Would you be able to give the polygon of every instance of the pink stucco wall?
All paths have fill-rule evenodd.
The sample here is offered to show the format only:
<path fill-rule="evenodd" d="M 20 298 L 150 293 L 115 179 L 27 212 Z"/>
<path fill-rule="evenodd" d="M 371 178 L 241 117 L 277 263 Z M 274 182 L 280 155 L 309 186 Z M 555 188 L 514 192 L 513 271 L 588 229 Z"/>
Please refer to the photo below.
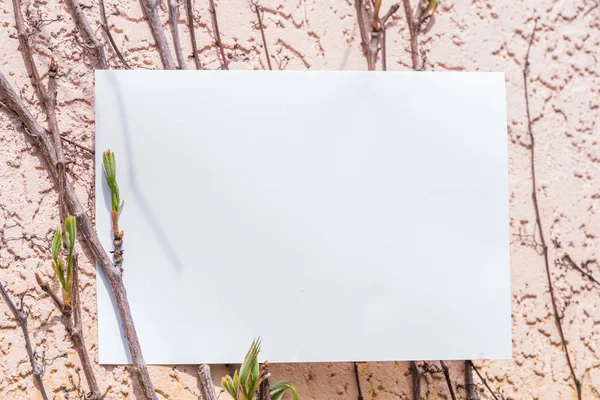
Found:
<path fill-rule="evenodd" d="M 592 285 L 577 272 L 553 263 L 567 253 L 578 263 L 597 259 L 600 230 L 600 63 L 600 8 L 597 0 L 548 0 L 530 1 L 442 0 L 434 27 L 419 38 L 427 70 L 502 71 L 506 72 L 510 169 L 511 259 L 513 306 L 513 359 L 509 361 L 474 361 L 491 385 L 509 399 L 575 399 L 575 391 L 554 323 L 543 259 L 530 244 L 536 228 L 531 195 L 531 174 L 522 75 L 523 61 L 535 18 L 539 27 L 531 52 L 530 90 L 542 226 L 550 245 L 551 269 L 575 370 L 583 385 L 583 399 L 600 398 L 600 287 Z M 58 222 L 57 196 L 37 149 L 22 131 L 20 121 L 0 107 L 0 279 L 16 298 L 24 294 L 37 355 L 45 360 L 44 382 L 57 398 L 77 398 L 78 383 L 85 389 L 85 380 L 78 370 L 79 360 L 49 299 L 35 286 L 34 270 L 51 277 L 48 249 L 51 232 Z M 360 70 L 366 69 L 352 0 L 263 0 L 265 32 L 275 68 L 295 69 Z M 69 138 L 92 148 L 94 139 L 94 54 L 83 47 L 65 3 L 22 0 L 32 32 L 31 40 L 40 70 L 45 72 L 51 55 L 60 65 L 58 108 L 60 130 Z M 231 69 L 264 69 L 266 64 L 255 16 L 247 0 L 216 0 L 220 27 Z M 0 302 L 0 399 L 40 399 L 34 385 L 21 334 L 4 302 Z M 273 365 L 274 377 L 294 381 L 303 399 L 356 399 L 356 385 L 351 364 Z M 130 64 L 136 68 L 158 68 L 161 64 L 138 1 L 107 0 L 107 8 L 115 36 Z M 0 68 L 40 120 L 45 121 L 19 52 L 11 0 L 0 0 Z M 411 387 L 407 363 L 363 363 L 358 366 L 365 399 L 409 399 Z M 149 368 L 157 390 L 164 399 L 195 399 L 200 395 L 194 366 L 158 366 Z M 93 357 L 97 352 L 94 260 L 83 247 L 82 270 L 84 332 Z M 66 144 L 66 153 L 75 163 L 70 166 L 70 177 L 83 203 L 93 216 L 93 159 L 88 153 Z M 403 11 L 394 16 L 388 30 L 388 69 L 410 69 L 408 33 Z M 206 0 L 195 0 L 197 37 L 202 63 L 211 70 L 219 67 Z M 108 399 L 137 398 L 129 367 L 95 367 Z M 424 376 L 423 395 L 425 399 L 449 398 L 442 374 Z M 86 14 L 101 38 L 97 0 L 80 0 Z M 462 362 L 448 363 L 459 394 L 464 399 Z M 183 9 L 179 25 L 185 53 L 191 53 Z M 161 13 L 169 41 L 166 1 L 162 1 Z M 220 366 L 212 369 L 216 383 L 226 371 Z M 595 260 L 588 265 L 599 280 L 600 267 Z M 109 50 L 114 67 L 121 65 Z M 392 2 L 384 0 L 384 11 Z M 188 56 L 188 68 L 194 65 Z M 482 398 L 492 398 L 482 391 Z"/>

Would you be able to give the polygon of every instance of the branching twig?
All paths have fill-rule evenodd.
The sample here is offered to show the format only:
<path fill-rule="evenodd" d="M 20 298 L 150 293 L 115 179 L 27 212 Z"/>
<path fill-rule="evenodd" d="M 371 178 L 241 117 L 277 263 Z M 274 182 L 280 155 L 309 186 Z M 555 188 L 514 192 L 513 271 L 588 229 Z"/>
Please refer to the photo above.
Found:
<path fill-rule="evenodd" d="M 365 0 L 356 0 L 355 3 L 357 14 L 359 29 L 361 37 L 361 45 L 367 61 L 368 70 L 376 70 L 377 57 L 380 49 L 382 49 L 382 69 L 387 69 L 387 61 L 383 60 L 384 54 L 385 27 L 388 20 L 399 8 L 399 4 L 393 4 L 385 15 L 381 19 L 379 16 L 382 0 L 374 0 L 372 9 L 367 10 L 365 6 Z"/>
<path fill-rule="evenodd" d="M 157 45 L 157 48 L 164 67 L 166 69 L 175 69 L 175 64 L 170 51 L 157 8 L 157 0 L 141 0 L 151 30 Z"/>
<path fill-rule="evenodd" d="M 49 79 L 47 91 L 43 85 L 33 57 L 33 53 L 27 35 L 21 8 L 20 0 L 13 0 L 13 7 L 20 45 L 19 48 L 22 54 L 26 68 L 30 71 L 30 76 L 33 86 L 36 90 L 37 95 L 42 104 L 48 119 L 49 129 L 53 136 L 57 159 L 55 166 L 58 171 L 58 180 L 57 180 L 59 204 L 59 213 L 61 221 L 64 221 L 67 214 L 67 208 L 65 202 L 65 197 L 66 161 L 63 154 L 61 138 L 55 111 L 56 101 L 56 78 L 58 70 L 58 65 L 52 57 L 48 71 Z"/>
<path fill-rule="evenodd" d="M 488 390 L 495 400 L 500 400 L 495 393 L 488 384 L 487 382 L 480 373 L 477 368 L 472 362 L 473 361 L 468 361 L 470 362 L 470 366 L 474 369 L 476 373 L 484 385 Z"/>
<path fill-rule="evenodd" d="M 469 359 L 464 362 L 465 374 L 465 381 L 466 399 L 469 400 L 479 400 L 479 399 L 476 393 L 476 387 L 473 381 L 472 367 L 473 365 Z"/>
<path fill-rule="evenodd" d="M 410 367 L 412 378 L 412 386 L 413 400 L 421 400 L 421 379 L 422 373 L 421 368 L 417 365 L 416 361 L 410 361 Z"/>
<path fill-rule="evenodd" d="M 403 0 L 403 5 L 408 26 L 409 30 L 411 50 L 412 66 L 413 70 L 419 70 L 419 65 L 417 33 L 413 16 L 412 6 L 411 8 L 410 0 Z"/>
<path fill-rule="evenodd" d="M 78 354 L 89 386 L 90 392 L 86 397 L 87 400 L 99 400 L 103 398 L 98 385 L 93 369 L 91 360 L 87 351 L 84 338 L 82 334 L 81 307 L 78 282 L 78 268 L 77 255 L 73 255 L 73 260 L 72 271 L 73 275 L 72 302 L 72 307 L 66 307 L 46 282 L 42 280 L 40 276 L 36 273 L 36 280 L 41 289 L 49 295 L 57 307 L 62 316 L 61 319 L 70 337 L 74 347 Z"/>
<path fill-rule="evenodd" d="M 199 57 L 195 33 L 195 26 L 193 16 L 193 5 L 192 0 L 186 0 L 186 6 L 187 18 L 189 27 L 190 37 L 192 48 L 193 56 L 196 68 L 198 70 L 202 69 L 201 63 Z"/>
<path fill-rule="evenodd" d="M 156 400 L 158 399 L 153 387 L 141 349 L 133 321 L 123 282 L 121 271 L 112 263 L 108 254 L 101 244 L 94 227 L 92 225 L 71 184 L 67 180 L 65 188 L 67 204 L 71 214 L 77 218 L 78 228 L 93 253 L 100 268 L 107 278 L 117 305 L 132 359 L 134 374 L 140 385 L 146 398 Z M 34 137 L 45 159 L 49 173 L 54 180 L 58 180 L 57 157 L 53 145 L 48 139 L 45 131 L 37 122 L 10 85 L 4 76 L 0 72 L 0 101 L 18 115 L 26 127 L 30 135 Z"/>
<path fill-rule="evenodd" d="M 169 18 L 173 39 L 176 56 L 179 64 L 180 69 L 185 70 L 187 68 L 180 41 L 178 29 L 179 9 L 179 0 L 168 0 Z"/>
<path fill-rule="evenodd" d="M 19 45 L 19 49 L 23 56 L 24 62 L 33 86 L 36 90 L 36 94 L 40 102 L 44 104 L 47 97 L 45 88 L 41 84 L 41 79 L 38 71 L 33 59 L 33 53 L 29 41 L 29 35 L 26 29 L 21 8 L 20 0 L 13 0 L 13 5 L 15 21 L 18 35 Z"/>
<path fill-rule="evenodd" d="M 444 374 L 445 378 L 450 394 L 452 400 L 457 400 L 454 391 L 450 376 L 449 369 L 445 362 L 442 360 L 440 360 L 440 364 Z"/>
<path fill-rule="evenodd" d="M 90 25 L 77 0 L 66 0 L 67 5 L 70 7 L 75 17 L 76 25 L 82 33 L 83 40 L 91 45 L 95 49 L 97 58 L 100 65 L 100 69 L 109 69 L 105 50 L 103 44 L 96 38 L 95 34 Z"/>
<path fill-rule="evenodd" d="M 42 374 L 40 369 L 36 362 L 34 353 L 29 334 L 26 316 L 22 309 L 17 308 L 1 282 L 0 285 L 0 292 L 5 301 L 16 319 L 22 330 L 25 342 L 27 352 L 32 369 L 33 376 L 44 400 L 48 400 L 48 396 L 45 389 L 42 379 Z"/>
<path fill-rule="evenodd" d="M 364 400 L 360 381 L 360 377 L 357 363 L 355 361 L 353 364 L 354 369 L 354 373 L 356 381 L 357 389 L 357 400 Z"/>
<path fill-rule="evenodd" d="M 101 20 L 101 25 L 114 51 L 126 69 L 130 69 L 130 67 L 123 55 L 119 49 L 110 31 L 107 18 L 104 0 L 99 0 L 99 4 Z"/>
<path fill-rule="evenodd" d="M 218 22 L 214 0 L 209 0 L 209 11 L 211 15 L 215 38 L 215 44 L 221 56 L 222 66 L 225 70 L 229 70 L 229 69 L 223 46 L 220 35 L 219 27 Z"/>
<path fill-rule="evenodd" d="M 537 20 L 536 20 L 530 39 L 524 61 L 523 75 L 525 103 L 526 104 L 527 124 L 528 133 L 530 140 L 531 166 L 532 194 L 532 198 L 535 215 L 544 262 L 555 322 L 557 326 L 570 373 L 575 385 L 578 400 L 581 400 L 582 393 L 581 384 L 575 373 L 574 367 L 571 359 L 563 330 L 562 323 L 559 312 L 550 270 L 549 253 L 542 226 L 539 205 L 537 195 L 537 185 L 535 165 L 535 138 L 533 134 L 529 102 L 528 83 L 528 78 L 530 66 L 529 57 L 537 26 Z"/>
<path fill-rule="evenodd" d="M 261 12 L 263 7 L 259 5 L 257 1 L 253 1 L 250 3 L 254 6 L 257 17 L 263 43 L 265 53 L 269 70 L 272 70 L 272 66 L 270 58 L 266 39 L 263 26 Z"/>
<path fill-rule="evenodd" d="M 205 400 L 217 400 L 216 397 L 214 387 L 211 376 L 210 366 L 207 364 L 202 364 L 198 366 L 198 370 L 199 380 L 202 397 Z"/>

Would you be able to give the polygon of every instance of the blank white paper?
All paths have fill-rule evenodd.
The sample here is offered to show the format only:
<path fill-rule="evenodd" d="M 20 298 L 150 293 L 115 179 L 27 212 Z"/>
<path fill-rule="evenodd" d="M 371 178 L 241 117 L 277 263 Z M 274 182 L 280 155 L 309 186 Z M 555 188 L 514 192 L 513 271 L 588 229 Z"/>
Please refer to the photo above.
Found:
<path fill-rule="evenodd" d="M 119 224 L 124 231 L 124 278 L 134 320 L 146 361 L 151 364 L 240 363 L 254 337 L 263 338 L 261 358 L 274 362 L 366 361 L 511 358 L 511 315 L 509 263 L 508 169 L 504 74 L 492 73 L 175 71 L 96 71 L 96 226 L 104 247 L 111 250 L 110 195 L 102 171 L 102 151 L 114 150 L 121 196 L 125 201 Z M 115 306 L 103 274 L 98 271 L 99 357 L 101 364 L 131 363 Z"/>

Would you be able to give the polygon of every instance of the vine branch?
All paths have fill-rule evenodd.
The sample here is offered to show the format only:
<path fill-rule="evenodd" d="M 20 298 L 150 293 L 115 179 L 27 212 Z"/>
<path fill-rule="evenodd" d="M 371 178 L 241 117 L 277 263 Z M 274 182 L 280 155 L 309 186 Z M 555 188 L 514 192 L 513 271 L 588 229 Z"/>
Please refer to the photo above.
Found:
<path fill-rule="evenodd" d="M 100 268 L 107 278 L 117 305 L 132 359 L 134 375 L 138 381 L 146 398 L 154 400 L 158 400 L 145 363 L 135 328 L 120 269 L 113 264 L 108 254 L 101 244 L 94 227 L 92 225 L 71 184 L 67 181 L 65 187 L 65 196 L 70 213 L 76 217 L 79 230 L 95 257 Z M 28 132 L 36 141 L 45 159 L 47 168 L 50 175 L 56 182 L 58 178 L 57 157 L 53 144 L 48 140 L 45 130 L 37 122 L 6 79 L 4 75 L 0 72 L 0 101 L 17 114 L 26 127 Z"/>
<path fill-rule="evenodd" d="M 100 65 L 100 69 L 109 69 L 109 67 L 104 46 L 97 38 L 80 6 L 79 2 L 76 0 L 66 0 L 67 4 L 72 11 L 75 17 L 75 23 L 81 33 L 83 40 L 93 47 L 96 52 L 96 56 Z"/>
<path fill-rule="evenodd" d="M 226 70 L 230 70 L 229 69 L 222 42 L 220 34 L 217 15 L 214 0 L 209 0 L 209 11 L 211 15 L 215 38 L 215 44 L 221 56 L 222 68 Z"/>
<path fill-rule="evenodd" d="M 190 37 L 192 48 L 192 53 L 196 68 L 196 69 L 200 70 L 202 67 L 199 57 L 195 33 L 195 26 L 193 16 L 193 5 L 192 0 L 186 0 L 186 9 L 187 17 L 189 28 Z"/>
<path fill-rule="evenodd" d="M 450 394 L 452 400 L 457 400 L 456 396 L 454 392 L 453 386 L 452 384 L 448 366 L 446 365 L 445 361 L 441 360 L 440 359 L 440 363 Z"/>
<path fill-rule="evenodd" d="M 179 65 L 180 69 L 185 70 L 187 68 L 180 41 L 178 28 L 179 10 L 179 4 L 178 0 L 168 0 L 169 16 L 169 20 L 173 37 L 174 46 L 176 55 Z"/>
<path fill-rule="evenodd" d="M 22 330 L 25 342 L 26 349 L 32 369 L 32 373 L 42 396 L 43 400 L 49 400 L 43 383 L 41 370 L 37 364 L 30 338 L 26 316 L 22 309 L 17 308 L 2 283 L 0 281 L 0 292 L 6 303 L 16 319 Z"/>
<path fill-rule="evenodd" d="M 531 168 L 532 194 L 532 198 L 536 221 L 542 252 L 551 300 L 554 318 L 556 323 L 571 376 L 575 385 L 578 400 L 582 399 L 582 392 L 581 383 L 576 375 L 565 337 L 559 312 L 550 269 L 549 252 L 542 225 L 539 204 L 537 194 L 537 185 L 535 163 L 535 139 L 532 129 L 532 123 L 530 111 L 528 85 L 530 66 L 529 56 L 534 39 L 537 26 L 537 19 L 534 25 L 525 56 L 523 71 L 524 92 L 527 118 L 527 129 L 530 140 Z"/>
<path fill-rule="evenodd" d="M 253 1 L 250 3 L 254 6 L 256 15 L 257 15 L 258 23 L 261 34 L 264 49 L 266 57 L 269 70 L 272 70 L 272 65 L 269 54 L 266 38 L 265 36 L 261 13 L 263 10 L 262 6 L 259 5 L 257 1 Z"/>
<path fill-rule="evenodd" d="M 119 49 L 110 31 L 107 17 L 106 12 L 104 0 L 99 0 L 99 5 L 101 21 L 101 26 L 107 37 L 113 49 L 117 56 L 120 60 L 125 68 L 126 69 L 131 69 L 128 63 Z"/>
<path fill-rule="evenodd" d="M 175 69 L 175 64 L 170 51 L 157 8 L 157 0 L 141 0 L 142 5 L 148 21 L 151 30 L 154 37 L 161 60 L 165 69 L 169 69 L 170 70 Z"/>

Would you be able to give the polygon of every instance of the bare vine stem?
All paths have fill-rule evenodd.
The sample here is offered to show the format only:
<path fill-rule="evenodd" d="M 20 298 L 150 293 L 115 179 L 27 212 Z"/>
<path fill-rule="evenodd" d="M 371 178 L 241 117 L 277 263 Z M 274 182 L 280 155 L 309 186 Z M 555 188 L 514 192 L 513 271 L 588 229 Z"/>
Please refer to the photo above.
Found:
<path fill-rule="evenodd" d="M 171 52 L 168 45 L 157 8 L 157 0 L 141 0 L 142 5 L 148 21 L 151 30 L 157 45 L 157 48 L 162 62 L 165 69 L 171 70 L 176 68 Z"/>
<path fill-rule="evenodd" d="M 180 69 L 185 70 L 187 68 L 180 41 L 178 28 L 179 10 L 179 0 L 168 0 L 169 15 L 169 19 L 172 33 L 173 37 L 175 52 L 179 65 Z"/>
<path fill-rule="evenodd" d="M 403 5 L 409 31 L 410 38 L 411 52 L 412 66 L 413 70 L 419 70 L 418 44 L 417 37 L 417 33 L 415 25 L 415 21 L 413 15 L 413 11 L 409 0 L 403 0 Z"/>
<path fill-rule="evenodd" d="M 81 362 L 83 371 L 91 393 L 86 395 L 86 400 L 102 400 L 103 396 L 100 390 L 93 370 L 92 363 L 87 350 L 83 334 L 83 330 L 81 316 L 81 303 L 79 293 L 79 273 L 78 258 L 75 253 L 73 256 L 73 290 L 72 307 L 66 307 L 46 282 L 43 281 L 40 276 L 36 274 L 36 279 L 40 288 L 50 296 L 62 316 L 61 320 L 64 325 L 74 347 L 77 352 Z"/>
<path fill-rule="evenodd" d="M 222 68 L 226 70 L 230 70 L 229 69 L 222 42 L 220 34 L 217 15 L 214 0 L 209 0 L 209 11 L 211 15 L 215 38 L 215 45 L 216 45 L 221 57 Z"/>
<path fill-rule="evenodd" d="M 410 361 L 410 369 L 412 377 L 412 388 L 413 400 L 421 400 L 421 385 L 422 371 L 420 367 L 418 366 L 416 361 Z"/>
<path fill-rule="evenodd" d="M 0 292 L 6 303 L 16 319 L 22 331 L 24 337 L 26 349 L 32 369 L 32 373 L 42 396 L 43 400 L 49 400 L 43 383 L 41 370 L 37 364 L 34 353 L 35 353 L 32 346 L 28 328 L 27 317 L 22 309 L 17 308 L 2 283 L 0 281 Z"/>
<path fill-rule="evenodd" d="M 581 275 L 585 277 L 592 282 L 599 286 L 600 286 L 600 281 L 576 264 L 571 257 L 567 254 L 565 254 L 562 258 L 564 262 L 572 268 L 579 272 Z"/>
<path fill-rule="evenodd" d="M 354 375 L 355 375 L 357 390 L 357 400 L 364 400 L 360 381 L 360 377 L 357 362 L 353 362 Z"/>
<path fill-rule="evenodd" d="M 370 71 L 375 70 L 378 56 L 379 50 L 385 47 L 384 41 L 385 39 L 385 26 L 390 17 L 398 10 L 400 5 L 397 3 L 392 5 L 386 14 L 381 19 L 379 16 L 382 0 L 375 0 L 372 4 L 373 8 L 366 9 L 366 4 L 372 3 L 369 0 L 365 5 L 365 0 L 355 0 L 355 6 L 357 15 L 363 53 L 367 60 L 367 66 Z M 382 59 L 382 70 L 387 68 L 387 61 Z M 382 50 L 382 58 L 385 56 L 385 51 Z"/>
<path fill-rule="evenodd" d="M 487 382 L 480 373 L 476 366 L 470 360 L 470 365 L 476 373 L 484 385 L 495 400 L 500 400 L 498 397 L 488 384 Z"/>
<path fill-rule="evenodd" d="M 100 268 L 107 278 L 116 301 L 133 363 L 133 372 L 146 398 L 154 400 L 158 400 L 145 363 L 135 328 L 120 269 L 113 264 L 108 254 L 101 244 L 94 227 L 92 225 L 71 184 L 67 181 L 65 187 L 65 196 L 70 213 L 76 217 L 78 228 L 93 254 Z M 56 152 L 53 145 L 48 138 L 44 129 L 34 118 L 1 72 L 0 75 L 0 101 L 17 114 L 26 127 L 28 132 L 36 141 L 46 162 L 47 169 L 52 178 L 56 181 L 58 177 Z"/>
<path fill-rule="evenodd" d="M 110 31 L 106 13 L 106 10 L 104 0 L 99 0 L 99 5 L 101 21 L 101 25 L 114 51 L 126 69 L 131 69 L 128 63 L 119 49 Z"/>
<path fill-rule="evenodd" d="M 262 6 L 259 5 L 257 1 L 253 1 L 250 3 L 254 6 L 256 15 L 257 15 L 258 23 L 261 34 L 264 49 L 266 57 L 269 70 L 272 70 L 272 64 L 270 58 L 266 39 L 264 31 L 264 26 L 263 26 L 261 13 L 263 10 Z"/>
<path fill-rule="evenodd" d="M 440 359 L 440 363 L 450 394 L 452 400 L 457 400 L 453 387 L 451 380 L 451 379 L 448 366 L 446 365 L 445 361 L 441 360 Z"/>
<path fill-rule="evenodd" d="M 30 78 L 48 118 L 48 123 L 49 129 L 53 137 L 57 160 L 55 165 L 58 171 L 58 178 L 57 182 L 59 203 L 59 212 L 61 223 L 67 215 L 67 210 L 65 198 L 66 162 L 63 151 L 61 138 L 56 115 L 56 100 L 57 90 L 56 79 L 58 72 L 58 65 L 53 58 L 51 59 L 48 72 L 48 88 L 46 89 L 43 85 L 33 57 L 33 53 L 29 41 L 23 17 L 20 0 L 13 0 L 13 6 L 17 30 L 20 44 L 19 49 L 22 54 L 26 68 L 30 71 Z"/>
<path fill-rule="evenodd" d="M 104 46 L 97 38 L 80 6 L 79 2 L 76 0 L 66 0 L 66 2 L 71 9 L 75 17 L 76 26 L 78 27 L 85 42 L 88 42 L 95 49 L 97 58 L 100 65 L 100 69 L 109 69 L 109 67 Z"/>
<path fill-rule="evenodd" d="M 479 400 L 479 399 L 476 393 L 476 387 L 473 381 L 472 364 L 471 360 L 467 360 L 464 362 L 465 374 L 465 381 L 466 399 L 469 400 Z"/>
<path fill-rule="evenodd" d="M 523 72 L 524 92 L 526 108 L 528 134 L 530 138 L 531 169 L 532 187 L 532 198 L 538 231 L 549 289 L 554 317 L 557 327 L 571 376 L 575 385 L 578 400 L 582 399 L 582 392 L 581 383 L 576 375 L 563 330 L 561 318 L 559 314 L 550 268 L 549 256 L 549 252 L 541 222 L 541 218 L 537 193 L 537 185 L 535 163 L 535 138 L 533 134 L 529 102 L 528 82 L 530 66 L 529 57 L 537 26 L 537 21 L 536 19 L 527 49 L 524 62 Z"/>
<path fill-rule="evenodd" d="M 199 57 L 196 38 L 195 33 L 195 26 L 193 16 L 193 4 L 192 0 L 186 0 L 186 9 L 187 17 L 189 28 L 190 38 L 192 47 L 193 57 L 195 63 L 196 69 L 200 70 L 202 67 Z"/>
<path fill-rule="evenodd" d="M 198 368 L 199 381 L 201 393 L 204 400 L 217 400 L 215 393 L 214 387 L 211 376 L 210 366 L 207 364 L 200 364 Z"/>

